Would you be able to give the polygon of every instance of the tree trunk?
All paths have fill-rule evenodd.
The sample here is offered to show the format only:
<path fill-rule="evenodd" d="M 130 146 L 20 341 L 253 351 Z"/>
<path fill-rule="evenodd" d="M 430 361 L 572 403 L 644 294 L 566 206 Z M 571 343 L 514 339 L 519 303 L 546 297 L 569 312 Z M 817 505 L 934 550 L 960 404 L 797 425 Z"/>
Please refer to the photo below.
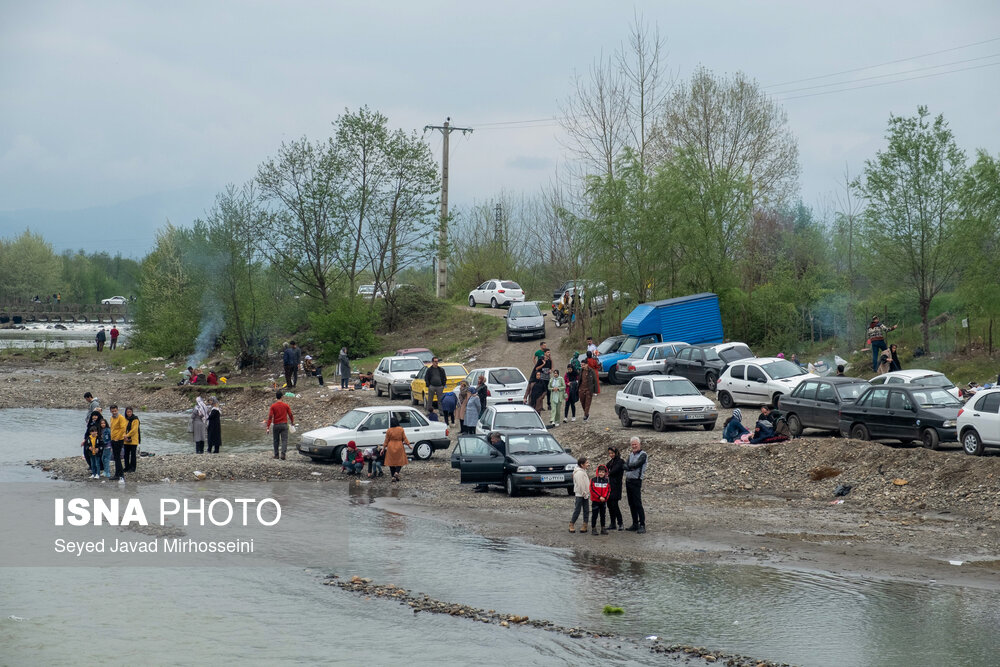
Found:
<path fill-rule="evenodd" d="M 921 318 L 921 325 L 922 337 L 925 354 L 929 355 L 931 354 L 931 350 L 929 342 L 929 327 L 928 316 L 930 301 L 927 299 L 921 299 L 919 303 Z"/>

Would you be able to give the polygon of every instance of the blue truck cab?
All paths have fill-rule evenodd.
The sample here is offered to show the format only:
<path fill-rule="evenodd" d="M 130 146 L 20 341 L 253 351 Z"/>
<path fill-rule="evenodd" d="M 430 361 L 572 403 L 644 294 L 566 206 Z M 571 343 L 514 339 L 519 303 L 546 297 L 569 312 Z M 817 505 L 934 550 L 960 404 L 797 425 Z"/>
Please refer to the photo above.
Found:
<path fill-rule="evenodd" d="M 724 342 L 723 330 L 717 294 L 702 293 L 638 305 L 622 322 L 622 332 L 624 337 L 614 352 L 600 354 L 598 358 L 600 365 L 600 376 L 612 384 L 616 383 L 615 370 L 618 361 L 629 356 L 638 346 L 665 341 L 682 341 L 692 345 Z"/>

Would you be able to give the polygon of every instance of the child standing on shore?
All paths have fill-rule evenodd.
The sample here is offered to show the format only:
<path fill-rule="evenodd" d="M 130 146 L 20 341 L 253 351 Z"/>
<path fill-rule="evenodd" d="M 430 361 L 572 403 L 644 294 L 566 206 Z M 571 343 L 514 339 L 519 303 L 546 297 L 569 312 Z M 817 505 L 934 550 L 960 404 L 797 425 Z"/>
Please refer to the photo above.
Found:
<path fill-rule="evenodd" d="M 110 427 L 106 419 L 100 418 L 100 424 L 102 447 L 102 453 L 101 460 L 103 469 L 106 477 L 110 480 L 111 474 L 110 469 L 112 452 Z"/>
<path fill-rule="evenodd" d="M 577 466 L 574 470 L 573 474 L 573 478 L 575 498 L 575 504 L 574 509 L 569 526 L 569 532 L 576 532 L 575 528 L 575 524 L 582 510 L 583 516 L 583 523 L 580 533 L 586 533 L 589 521 L 590 507 L 588 501 L 590 493 L 590 480 L 587 471 L 588 461 L 587 457 L 583 456 L 577 460 Z"/>
<path fill-rule="evenodd" d="M 85 450 L 89 456 L 89 460 L 91 475 L 91 479 L 98 479 L 102 456 L 103 447 L 98 425 L 94 424 L 88 428 L 88 432 L 84 444 Z"/>
<path fill-rule="evenodd" d="M 591 530 L 594 535 L 598 535 L 597 528 L 598 514 L 600 517 L 601 535 L 607 535 L 606 524 L 606 518 L 607 502 L 609 498 L 611 489 L 607 466 L 599 465 L 597 468 L 596 475 L 590 483 L 590 498 L 592 505 L 592 526 Z"/>

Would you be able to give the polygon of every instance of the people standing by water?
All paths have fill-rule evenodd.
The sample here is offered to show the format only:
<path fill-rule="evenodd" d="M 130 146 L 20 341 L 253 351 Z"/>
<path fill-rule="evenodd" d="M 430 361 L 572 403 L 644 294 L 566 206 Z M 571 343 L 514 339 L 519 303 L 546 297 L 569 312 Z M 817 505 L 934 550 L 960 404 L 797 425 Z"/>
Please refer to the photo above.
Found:
<path fill-rule="evenodd" d="M 284 374 L 287 387 L 294 388 L 297 382 L 298 370 L 299 364 L 301 360 L 301 352 L 297 346 L 296 341 L 291 340 L 283 352 L 283 358 Z"/>
<path fill-rule="evenodd" d="M 889 327 L 881 323 L 878 314 L 872 316 L 872 319 L 866 331 L 866 337 L 870 341 L 872 353 L 872 371 L 877 371 L 880 361 L 880 354 L 887 349 L 885 338 L 885 334 L 896 329 L 898 325 L 894 325 Z"/>
<path fill-rule="evenodd" d="M 622 496 L 623 478 L 625 470 L 624 463 L 617 446 L 608 446 L 609 461 L 606 465 L 608 473 L 610 488 L 608 499 L 608 508 L 610 529 L 624 530 L 623 519 L 619 504 Z"/>
<path fill-rule="evenodd" d="M 91 479 L 98 479 L 102 454 L 102 443 L 98 424 L 91 424 L 88 429 L 84 443 L 84 448 L 88 458 Z"/>
<path fill-rule="evenodd" d="M 402 467 L 408 464 L 407 453 L 406 455 L 405 446 L 410 444 L 403 429 L 396 418 L 392 417 L 390 420 L 390 427 L 386 432 L 383 445 L 386 450 L 385 465 L 389 466 L 392 479 L 392 482 L 399 482 Z"/>
<path fill-rule="evenodd" d="M 99 352 L 103 351 L 104 346 L 107 339 L 107 335 L 103 326 L 101 326 L 98 331 L 95 337 L 96 345 L 98 353 Z"/>
<path fill-rule="evenodd" d="M 82 444 L 84 451 L 84 457 L 88 466 L 92 466 L 92 456 L 87 444 L 87 440 L 92 429 L 96 429 L 100 439 L 100 422 L 102 415 L 99 408 L 88 414 L 88 420 L 85 429 L 84 440 Z"/>
<path fill-rule="evenodd" d="M 582 366 L 582 370 L 580 376 L 580 387 L 579 391 L 581 406 L 584 413 L 583 421 L 588 421 L 590 413 L 591 404 L 594 396 L 600 393 L 600 387 L 597 373 L 590 361 L 595 361 L 589 351 L 587 354 L 587 362 Z"/>
<path fill-rule="evenodd" d="M 207 422 L 207 449 L 208 453 L 219 453 L 221 445 L 221 412 L 218 399 L 214 396 L 208 398 L 209 412 Z"/>
<path fill-rule="evenodd" d="M 577 459 L 577 465 L 572 474 L 575 501 L 574 508 L 569 526 L 569 532 L 576 532 L 575 524 L 582 510 L 583 516 L 583 525 L 579 533 L 586 533 L 589 521 L 590 507 L 589 503 L 590 491 L 590 480 L 586 469 L 588 465 L 588 458 L 584 456 Z"/>
<path fill-rule="evenodd" d="M 274 455 L 273 459 L 277 459 L 286 460 L 286 455 L 289 430 L 289 424 L 294 425 L 294 416 L 289 405 L 282 400 L 283 392 L 277 391 L 275 401 L 271 404 L 265 426 L 265 431 L 272 433 Z"/>
<path fill-rule="evenodd" d="M 125 417 L 120 413 L 117 405 L 113 403 L 110 407 L 111 415 L 110 430 L 112 455 L 114 459 L 114 476 L 118 479 L 123 479 L 123 469 L 122 460 L 123 446 L 127 424 Z"/>
<path fill-rule="evenodd" d="M 346 346 L 341 348 L 338 358 L 338 369 L 341 379 L 341 389 L 348 389 L 351 371 L 350 361 Z"/>
<path fill-rule="evenodd" d="M 639 437 L 633 436 L 630 440 L 631 453 L 625 463 L 625 489 L 632 520 L 632 524 L 625 530 L 641 533 L 646 533 L 644 508 L 642 504 L 641 494 L 643 481 L 648 459 L 646 452 L 642 451 L 641 441 Z"/>
<path fill-rule="evenodd" d="M 571 362 L 567 367 L 567 371 L 564 377 L 564 381 L 566 393 L 566 399 L 565 406 L 563 410 L 563 422 L 567 423 L 567 417 L 572 414 L 571 420 L 575 422 L 576 416 L 576 404 L 579 399 L 579 373 Z"/>
<path fill-rule="evenodd" d="M 84 398 L 88 405 L 88 410 L 86 420 L 88 423 L 90 420 L 91 413 L 95 412 L 100 410 L 100 404 L 99 400 L 93 397 L 92 393 L 88 391 L 84 394 Z"/>
<path fill-rule="evenodd" d="M 598 535 L 597 527 L 598 519 L 600 517 L 600 535 L 607 535 L 608 531 L 606 527 L 606 513 L 608 500 L 610 493 L 610 485 L 607 468 L 603 465 L 598 465 L 595 476 L 590 483 L 591 517 L 591 531 L 593 535 Z"/>
<path fill-rule="evenodd" d="M 126 429 L 123 443 L 124 451 L 124 472 L 136 472 L 137 468 L 136 460 L 138 447 L 141 443 L 141 439 L 140 420 L 135 416 L 133 408 L 130 406 L 125 408 Z"/>
<path fill-rule="evenodd" d="M 99 425 L 101 434 L 102 445 L 101 466 L 107 479 L 110 479 L 111 475 L 110 469 L 112 452 L 111 441 L 111 432 L 110 427 L 106 419 L 102 417 L 99 421 Z"/>
<path fill-rule="evenodd" d="M 110 330 L 110 344 L 109 348 L 112 350 L 116 349 L 118 339 L 120 335 L 120 332 L 116 325 L 112 323 L 112 327 Z"/>
<path fill-rule="evenodd" d="M 196 397 L 196 404 L 192 410 L 188 429 L 192 436 L 193 441 L 195 445 L 195 453 L 204 453 L 204 446 L 207 435 L 206 432 L 207 428 L 208 408 L 201 396 Z"/>

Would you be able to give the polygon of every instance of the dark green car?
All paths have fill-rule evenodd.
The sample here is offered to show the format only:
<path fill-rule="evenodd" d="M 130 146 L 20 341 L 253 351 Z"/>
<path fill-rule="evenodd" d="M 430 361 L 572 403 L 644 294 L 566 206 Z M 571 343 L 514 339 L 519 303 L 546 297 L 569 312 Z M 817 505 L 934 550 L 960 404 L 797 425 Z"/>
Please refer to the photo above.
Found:
<path fill-rule="evenodd" d="M 460 470 L 461 484 L 492 485 L 503 486 L 509 496 L 515 496 L 525 489 L 565 489 L 570 496 L 574 494 L 572 475 L 577 465 L 576 460 L 546 430 L 520 433 L 505 433 L 500 448 L 491 446 L 486 435 L 461 434 L 451 456 L 451 467 Z"/>

